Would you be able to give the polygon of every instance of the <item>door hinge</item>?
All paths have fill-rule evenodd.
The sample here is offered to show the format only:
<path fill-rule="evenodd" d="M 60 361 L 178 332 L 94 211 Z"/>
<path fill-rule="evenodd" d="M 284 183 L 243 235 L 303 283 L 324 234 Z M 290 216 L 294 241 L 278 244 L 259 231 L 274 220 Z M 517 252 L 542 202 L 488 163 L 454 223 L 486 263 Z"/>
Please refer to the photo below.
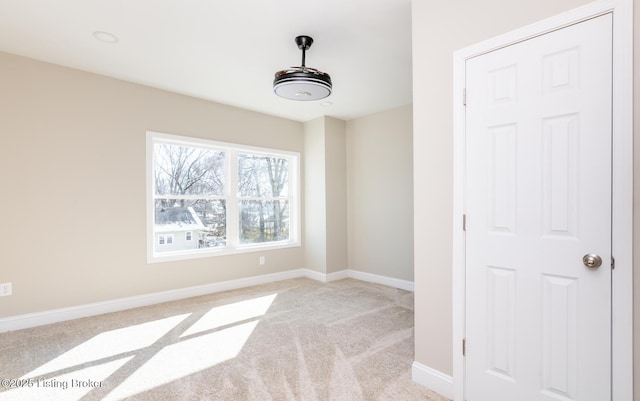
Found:
<path fill-rule="evenodd" d="M 462 96 L 463 100 L 463 106 L 466 106 L 467 104 L 467 97 L 466 88 L 463 88 L 463 92 Z"/>
<path fill-rule="evenodd" d="M 615 259 L 612 255 L 611 257 L 611 269 L 614 270 L 615 268 Z"/>
<path fill-rule="evenodd" d="M 466 214 L 463 214 L 462 219 L 462 227 L 463 231 L 466 231 Z"/>
<path fill-rule="evenodd" d="M 464 339 L 462 339 L 462 355 L 465 356 L 466 356 L 466 338 Z"/>

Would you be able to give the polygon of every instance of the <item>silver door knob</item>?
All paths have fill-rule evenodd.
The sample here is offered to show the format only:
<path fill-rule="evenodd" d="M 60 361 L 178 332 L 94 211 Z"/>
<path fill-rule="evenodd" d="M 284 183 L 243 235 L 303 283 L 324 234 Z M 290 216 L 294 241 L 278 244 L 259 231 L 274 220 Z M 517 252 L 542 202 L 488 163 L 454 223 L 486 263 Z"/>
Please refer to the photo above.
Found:
<path fill-rule="evenodd" d="M 595 269 L 601 266 L 602 265 L 602 261 L 601 257 L 595 254 L 585 254 L 583 258 L 583 262 L 586 267 L 590 268 Z"/>

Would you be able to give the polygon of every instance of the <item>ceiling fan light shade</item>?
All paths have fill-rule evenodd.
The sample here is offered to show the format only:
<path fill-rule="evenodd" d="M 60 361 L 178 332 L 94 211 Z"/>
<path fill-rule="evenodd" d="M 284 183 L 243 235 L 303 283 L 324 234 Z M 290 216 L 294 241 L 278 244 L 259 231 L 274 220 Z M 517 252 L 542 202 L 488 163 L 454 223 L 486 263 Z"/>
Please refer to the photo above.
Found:
<path fill-rule="evenodd" d="M 315 70 L 302 68 L 282 71 L 275 74 L 273 85 L 274 92 L 279 96 L 287 99 L 299 101 L 310 101 L 323 99 L 332 94 L 332 83 L 329 75 Z"/>
<path fill-rule="evenodd" d="M 302 35 L 295 38 L 295 41 L 299 49 L 302 50 L 302 62 L 300 67 L 292 67 L 289 69 L 276 72 L 273 83 L 274 93 L 281 97 L 292 100 L 301 101 L 310 101 L 323 99 L 332 94 L 332 83 L 330 75 L 313 68 L 307 68 L 305 64 L 306 52 L 313 43 L 313 38 Z"/>

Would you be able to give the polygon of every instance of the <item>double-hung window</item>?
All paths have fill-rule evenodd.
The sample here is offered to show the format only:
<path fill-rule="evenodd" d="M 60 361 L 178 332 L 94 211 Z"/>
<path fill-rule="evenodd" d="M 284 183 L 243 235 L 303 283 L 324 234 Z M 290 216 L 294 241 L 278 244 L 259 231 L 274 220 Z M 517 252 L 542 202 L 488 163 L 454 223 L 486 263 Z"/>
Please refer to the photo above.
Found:
<path fill-rule="evenodd" d="M 148 132 L 147 136 L 148 224 L 148 258 L 149 262 L 181 259 L 251 251 L 258 249 L 299 246 L 299 155 L 294 152 L 254 147 Z"/>

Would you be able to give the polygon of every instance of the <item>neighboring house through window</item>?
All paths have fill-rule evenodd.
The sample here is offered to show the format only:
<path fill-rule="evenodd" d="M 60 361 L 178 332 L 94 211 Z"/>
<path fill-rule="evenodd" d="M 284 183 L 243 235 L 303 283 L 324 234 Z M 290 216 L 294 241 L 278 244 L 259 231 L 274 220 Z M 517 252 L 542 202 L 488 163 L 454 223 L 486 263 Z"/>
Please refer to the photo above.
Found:
<path fill-rule="evenodd" d="M 171 260 L 250 251 L 260 248 L 299 246 L 299 157 L 297 153 L 210 141 L 192 138 L 148 132 L 147 137 L 149 261 Z"/>
<path fill-rule="evenodd" d="M 159 234 L 158 236 L 157 234 L 158 242 L 157 240 L 158 245 L 172 245 L 173 243 L 173 235 L 169 234 Z"/>

